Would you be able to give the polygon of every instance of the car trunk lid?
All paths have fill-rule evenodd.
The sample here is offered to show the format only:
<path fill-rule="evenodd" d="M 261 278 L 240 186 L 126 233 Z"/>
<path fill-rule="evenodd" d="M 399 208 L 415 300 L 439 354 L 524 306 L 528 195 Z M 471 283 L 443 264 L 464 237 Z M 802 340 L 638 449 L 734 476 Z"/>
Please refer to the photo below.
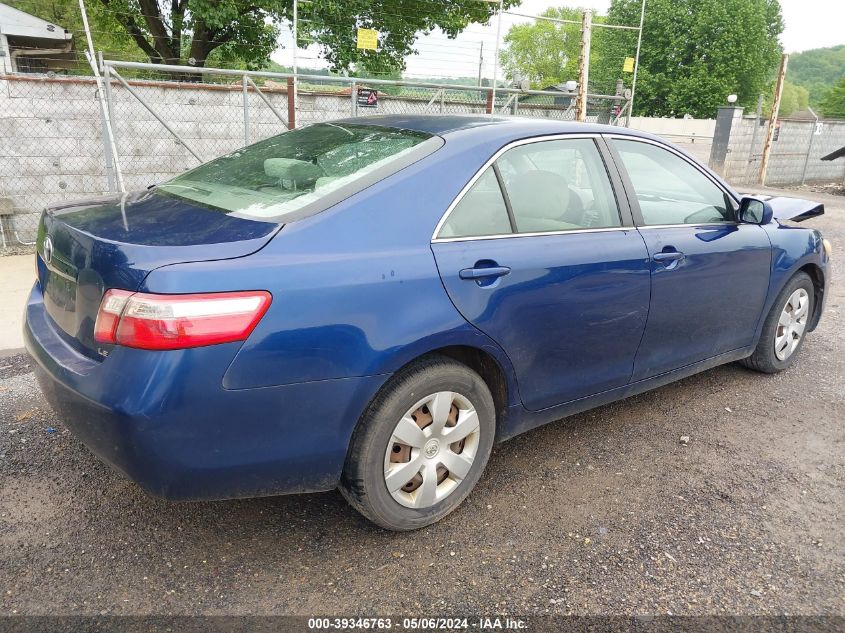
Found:
<path fill-rule="evenodd" d="M 38 271 L 47 312 L 71 344 L 80 351 L 94 358 L 105 356 L 109 352 L 93 340 L 94 325 L 102 296 L 106 289 L 115 288 L 137 291 L 150 271 L 162 266 L 183 262 L 229 259 L 246 256 L 262 248 L 280 228 L 279 224 L 243 219 L 148 191 L 142 193 L 94 200 L 49 208 L 43 214 L 37 242 L 39 256 Z"/>

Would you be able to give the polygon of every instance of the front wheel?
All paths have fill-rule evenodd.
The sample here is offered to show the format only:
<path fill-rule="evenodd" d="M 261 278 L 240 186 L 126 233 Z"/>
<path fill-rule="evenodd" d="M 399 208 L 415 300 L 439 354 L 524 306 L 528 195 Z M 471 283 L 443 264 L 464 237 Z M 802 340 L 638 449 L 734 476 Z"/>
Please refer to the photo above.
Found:
<path fill-rule="evenodd" d="M 417 529 L 438 521 L 456 508 L 469 493 L 481 476 L 490 454 L 495 434 L 495 408 L 489 388 L 479 375 L 464 365 L 446 357 L 433 356 L 409 367 L 392 378 L 382 389 L 368 408 L 353 437 L 339 489 L 350 504 L 366 517 L 384 528 L 399 531 Z"/>
<path fill-rule="evenodd" d="M 745 366 L 764 373 L 774 373 L 784 370 L 794 362 L 803 344 L 807 328 L 813 313 L 815 297 L 813 282 L 806 273 L 800 272 L 791 278 L 778 296 L 766 318 L 757 347 L 752 355 L 740 362 Z"/>

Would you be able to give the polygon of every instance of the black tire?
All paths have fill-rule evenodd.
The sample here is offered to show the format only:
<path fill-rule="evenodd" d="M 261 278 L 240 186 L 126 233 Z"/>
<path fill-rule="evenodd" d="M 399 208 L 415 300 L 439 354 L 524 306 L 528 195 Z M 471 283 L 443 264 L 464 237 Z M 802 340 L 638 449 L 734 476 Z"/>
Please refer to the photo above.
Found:
<path fill-rule="evenodd" d="M 379 392 L 366 410 L 352 438 L 339 489 L 348 502 L 364 516 L 381 527 L 396 531 L 414 530 L 437 522 L 455 509 L 466 497 L 478 481 L 486 465 L 494 442 L 495 430 L 495 405 L 488 386 L 478 374 L 466 366 L 448 357 L 433 354 L 413 364 L 394 375 Z M 397 423 L 420 399 L 442 391 L 451 391 L 459 394 L 471 402 L 478 416 L 479 426 L 474 460 L 467 474 L 445 498 L 427 508 L 407 508 L 392 497 L 385 482 L 385 455 Z"/>
<path fill-rule="evenodd" d="M 798 342 L 796 349 L 788 356 L 782 360 L 777 357 L 775 350 L 775 339 L 778 328 L 778 320 L 790 296 L 799 288 L 803 288 L 809 295 L 808 320 L 813 313 L 815 302 L 815 290 L 811 279 L 805 272 L 799 272 L 794 275 L 780 292 L 764 322 L 760 338 L 753 354 L 747 358 L 740 361 L 742 365 L 756 371 L 764 373 L 777 373 L 791 366 L 795 361 L 803 345 L 808 330 L 806 328 Z"/>

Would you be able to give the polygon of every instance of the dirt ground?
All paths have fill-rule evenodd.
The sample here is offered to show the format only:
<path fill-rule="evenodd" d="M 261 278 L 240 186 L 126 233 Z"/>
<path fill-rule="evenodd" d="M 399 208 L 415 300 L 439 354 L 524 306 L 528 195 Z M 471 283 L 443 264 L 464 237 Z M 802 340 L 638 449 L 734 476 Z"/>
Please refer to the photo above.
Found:
<path fill-rule="evenodd" d="M 0 614 L 361 614 L 440 615 L 477 613 L 546 614 L 845 614 L 845 284 L 845 198 L 805 192 L 827 203 L 827 215 L 812 221 L 833 243 L 834 281 L 822 324 L 807 340 L 798 364 L 782 374 L 766 377 L 729 364 L 663 388 L 541 428 L 496 447 L 484 477 L 464 506 L 440 524 L 411 534 L 390 534 L 368 524 L 335 493 L 214 503 L 171 503 L 153 499 L 99 462 L 63 427 L 41 398 L 25 357 L 0 357 Z"/>

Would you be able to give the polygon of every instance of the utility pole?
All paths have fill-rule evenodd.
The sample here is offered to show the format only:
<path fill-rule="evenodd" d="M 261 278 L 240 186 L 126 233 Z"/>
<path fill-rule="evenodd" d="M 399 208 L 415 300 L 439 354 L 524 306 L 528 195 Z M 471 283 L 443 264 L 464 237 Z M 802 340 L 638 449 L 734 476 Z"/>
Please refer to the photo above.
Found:
<path fill-rule="evenodd" d="M 768 164 L 778 117 L 786 71 L 788 63 L 789 54 L 783 53 L 775 87 L 772 109 L 769 121 L 768 128 L 762 155 L 759 178 L 759 184 L 764 186 Z"/>
<path fill-rule="evenodd" d="M 758 98 L 757 106 L 755 112 L 755 117 L 754 126 L 752 132 L 751 143 L 749 149 L 746 169 L 745 174 L 747 178 L 750 166 L 754 159 L 754 153 L 756 149 L 756 145 L 758 133 L 758 128 L 760 127 L 764 98 L 764 94 L 761 93 Z"/>
<path fill-rule="evenodd" d="M 808 166 L 814 143 L 814 138 L 817 133 L 817 128 L 819 124 L 819 118 L 813 110 L 808 106 L 808 111 L 814 116 L 814 123 L 810 135 L 809 141 L 802 172 L 801 186 L 805 184 L 806 177 Z"/>
<path fill-rule="evenodd" d="M 97 86 L 97 95 L 106 134 L 107 145 L 105 149 L 107 172 L 113 172 L 119 193 L 125 193 L 125 188 L 119 161 L 109 110 L 105 101 L 105 87 L 97 66 L 95 53 L 84 0 L 78 0 L 87 42 L 85 54 L 96 80 Z"/>
<path fill-rule="evenodd" d="M 589 76 L 592 12 L 586 9 L 582 15 L 582 34 L 579 61 L 579 69 L 578 90 L 576 108 L 576 121 L 585 122 L 587 117 L 587 99 Z"/>
<path fill-rule="evenodd" d="M 626 127 L 630 127 L 630 121 L 632 114 L 633 102 L 635 94 L 637 79 L 643 31 L 646 0 L 642 0 L 641 11 L 637 44 L 635 57 L 635 61 L 632 81 L 631 94 L 628 104 L 628 110 L 626 118 Z"/>
<path fill-rule="evenodd" d="M 502 16 L 504 9 L 503 4 L 503 0 L 499 0 L 499 4 L 497 24 L 495 48 L 494 52 L 493 73 L 492 89 L 490 93 L 491 103 L 490 113 L 491 115 L 495 114 L 496 94 L 497 73 L 499 57 L 499 50 L 501 35 L 501 30 Z"/>
<path fill-rule="evenodd" d="M 293 0 L 293 22 L 292 26 L 293 36 L 293 86 L 293 106 L 295 111 L 298 105 L 297 100 L 298 79 L 297 75 L 298 69 L 298 60 L 297 56 L 298 46 L 298 0 Z"/>
<path fill-rule="evenodd" d="M 480 46 L 479 56 L 478 79 L 477 84 L 480 88 L 482 79 L 483 55 L 483 48 L 485 42 L 481 41 Z"/>

